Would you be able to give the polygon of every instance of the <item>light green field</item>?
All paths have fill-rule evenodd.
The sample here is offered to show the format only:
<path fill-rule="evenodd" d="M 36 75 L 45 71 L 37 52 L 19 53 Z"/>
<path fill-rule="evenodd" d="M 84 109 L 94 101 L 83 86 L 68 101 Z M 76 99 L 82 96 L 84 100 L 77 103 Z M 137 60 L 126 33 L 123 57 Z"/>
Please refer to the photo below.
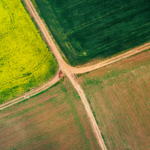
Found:
<path fill-rule="evenodd" d="M 1 0 L 0 3 L 0 103 L 2 103 L 17 96 L 22 93 L 29 91 L 32 87 L 38 86 L 52 77 L 56 72 L 57 68 L 57 64 L 53 56 L 42 39 L 39 33 L 31 19 L 22 4 L 20 0 Z"/>

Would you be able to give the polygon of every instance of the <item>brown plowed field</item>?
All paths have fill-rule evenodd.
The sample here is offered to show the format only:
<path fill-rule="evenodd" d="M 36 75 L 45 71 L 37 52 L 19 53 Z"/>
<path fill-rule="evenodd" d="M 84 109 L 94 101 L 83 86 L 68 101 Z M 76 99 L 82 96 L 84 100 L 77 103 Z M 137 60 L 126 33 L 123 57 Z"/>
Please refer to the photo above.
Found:
<path fill-rule="evenodd" d="M 121 150 L 132 149 L 136 150 L 140 149 L 142 150 L 146 150 L 150 149 L 150 91 L 150 51 L 146 51 L 146 52 L 136 55 L 113 64 L 81 76 L 78 79 L 79 82 L 84 90 L 91 107 L 97 120 L 107 147 L 110 149 Z"/>
<path fill-rule="evenodd" d="M 43 149 L 58 150 L 82 149 L 86 150 L 89 149 L 93 149 L 97 150 L 99 147 L 89 122 L 88 121 L 86 113 L 81 101 L 77 93 L 74 89 L 69 81 L 66 78 L 63 82 L 58 84 L 45 92 L 26 101 L 19 104 L 13 106 L 0 112 L 0 149 L 23 149 L 27 150 L 34 149 L 39 150 Z"/>

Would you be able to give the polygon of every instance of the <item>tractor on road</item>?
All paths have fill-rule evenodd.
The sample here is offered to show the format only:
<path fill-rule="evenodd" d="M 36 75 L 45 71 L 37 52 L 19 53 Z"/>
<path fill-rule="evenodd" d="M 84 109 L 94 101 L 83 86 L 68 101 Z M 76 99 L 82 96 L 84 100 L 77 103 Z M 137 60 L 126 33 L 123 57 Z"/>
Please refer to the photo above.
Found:
<path fill-rule="evenodd" d="M 62 71 L 60 69 L 59 74 L 59 78 L 61 79 L 63 75 Z"/>

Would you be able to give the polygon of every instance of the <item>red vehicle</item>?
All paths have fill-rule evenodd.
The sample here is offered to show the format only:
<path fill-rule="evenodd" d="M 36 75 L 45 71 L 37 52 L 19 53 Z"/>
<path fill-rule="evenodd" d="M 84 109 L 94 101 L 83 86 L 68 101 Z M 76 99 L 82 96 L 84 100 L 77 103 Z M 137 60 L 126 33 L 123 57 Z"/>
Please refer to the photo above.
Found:
<path fill-rule="evenodd" d="M 59 78 L 62 78 L 63 74 L 61 70 L 59 72 Z"/>

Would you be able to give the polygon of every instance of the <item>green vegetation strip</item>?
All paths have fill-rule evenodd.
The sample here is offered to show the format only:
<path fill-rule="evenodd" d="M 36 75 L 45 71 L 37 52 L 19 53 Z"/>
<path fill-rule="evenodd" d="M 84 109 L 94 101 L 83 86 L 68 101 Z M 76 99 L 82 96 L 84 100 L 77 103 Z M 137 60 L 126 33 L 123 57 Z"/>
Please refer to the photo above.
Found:
<path fill-rule="evenodd" d="M 56 73 L 57 69 L 57 64 L 53 56 L 42 39 L 34 23 L 29 16 L 22 4 L 21 0 L 1 0 L 0 3 L 0 54 L 1 52 L 0 59 L 0 103 L 4 103 L 8 100 L 15 98 L 19 95 L 23 93 L 28 91 L 34 87 L 40 86 L 43 83 L 49 80 Z"/>
<path fill-rule="evenodd" d="M 119 0 L 121 1 L 115 0 L 66 0 L 32 0 L 37 8 L 40 15 L 45 21 L 50 31 L 63 52 L 65 54 L 72 65 L 77 65 L 85 63 L 93 58 L 99 57 L 104 59 L 118 53 L 135 47 L 141 45 L 146 42 L 150 40 L 150 21 L 149 17 L 150 15 L 150 11 L 149 7 L 150 5 L 150 1 L 146 0 L 135 0 L 131 1 Z"/>

